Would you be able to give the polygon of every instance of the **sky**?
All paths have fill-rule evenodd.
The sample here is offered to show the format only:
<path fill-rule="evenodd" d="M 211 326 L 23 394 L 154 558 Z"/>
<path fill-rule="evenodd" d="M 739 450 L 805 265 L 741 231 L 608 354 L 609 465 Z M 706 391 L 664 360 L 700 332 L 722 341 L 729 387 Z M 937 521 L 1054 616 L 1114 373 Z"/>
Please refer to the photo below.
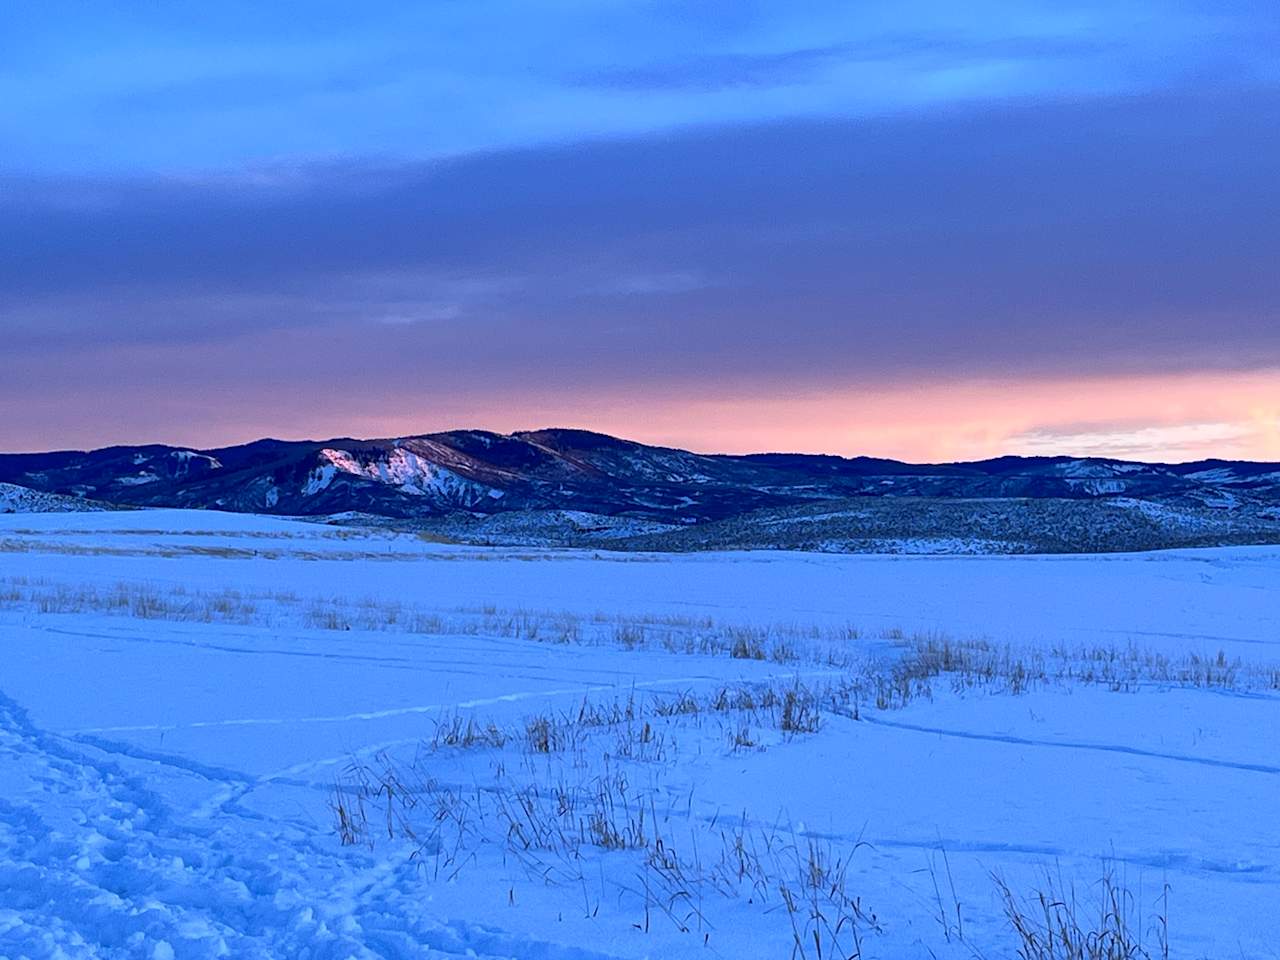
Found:
<path fill-rule="evenodd" d="M 436 0 L 430 3 L 45 3 L 0 6 L 0 450 L 34 450 L 159 441 L 211 447 L 262 437 L 391 436 L 467 427 L 509 430 L 568 425 L 710 452 L 807 451 L 931 461 L 1059 453 L 1180 461 L 1212 456 L 1280 461 L 1280 9 L 1272 0 L 1049 2 L 641 2 L 637 0 Z"/>

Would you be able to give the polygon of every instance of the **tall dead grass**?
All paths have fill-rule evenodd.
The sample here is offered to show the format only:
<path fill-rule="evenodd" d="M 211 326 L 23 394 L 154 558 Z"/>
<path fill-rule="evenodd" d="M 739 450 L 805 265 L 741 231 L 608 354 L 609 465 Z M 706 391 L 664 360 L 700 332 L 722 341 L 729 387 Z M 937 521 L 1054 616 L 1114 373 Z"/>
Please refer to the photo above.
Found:
<path fill-rule="evenodd" d="M 1141 890 L 1133 891 L 1117 876 L 1113 866 L 1107 865 L 1100 880 L 1088 892 L 1080 893 L 1073 882 L 1065 881 L 1061 874 L 1045 870 L 1040 885 L 1028 896 L 1017 895 L 1001 875 L 992 877 L 1003 905 L 1004 916 L 1015 936 L 1020 960 L 1169 960 L 1169 936 L 1168 885 L 1163 885 L 1159 897 L 1149 906 L 1143 903 Z"/>

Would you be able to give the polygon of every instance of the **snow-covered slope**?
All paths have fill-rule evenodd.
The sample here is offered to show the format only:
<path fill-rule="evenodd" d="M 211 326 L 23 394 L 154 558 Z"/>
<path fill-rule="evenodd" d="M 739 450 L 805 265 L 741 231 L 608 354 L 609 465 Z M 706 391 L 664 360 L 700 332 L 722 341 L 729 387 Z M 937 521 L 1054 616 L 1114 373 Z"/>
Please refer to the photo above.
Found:
<path fill-rule="evenodd" d="M 434 507 L 470 508 L 488 498 L 496 500 L 503 496 L 503 491 L 468 479 L 449 469 L 421 456 L 412 449 L 398 446 L 388 451 L 360 456 L 343 449 L 324 448 L 318 453 L 319 465 L 309 474 L 302 491 L 304 496 L 313 496 L 327 489 L 338 475 L 344 474 L 385 485 L 405 494 L 428 499 Z"/>
<path fill-rule="evenodd" d="M 0 514 L 9 513 L 89 512 L 110 509 L 109 506 L 81 498 L 51 494 L 12 484 L 0 482 Z"/>

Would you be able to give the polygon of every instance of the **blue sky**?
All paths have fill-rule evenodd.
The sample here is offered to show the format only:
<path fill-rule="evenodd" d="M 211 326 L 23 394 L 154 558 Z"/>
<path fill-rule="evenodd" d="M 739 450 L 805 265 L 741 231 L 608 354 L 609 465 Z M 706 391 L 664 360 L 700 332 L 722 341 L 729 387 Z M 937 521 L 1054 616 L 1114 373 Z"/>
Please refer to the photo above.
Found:
<path fill-rule="evenodd" d="M 1189 87 L 1272 84 L 1277 80 L 1274 3 L 781 3 L 493 2 L 489 0 L 380 5 L 223 3 L 92 4 L 55 2 L 20 6 L 9 13 L 0 51 L 7 166 L 33 171 L 206 172 L 356 156 L 412 160 L 505 148 L 653 133 L 690 126 L 812 117 L 876 116 L 993 100 L 1134 94 Z"/>
<path fill-rule="evenodd" d="M 1170 400 L 1169 377 L 1203 397 L 1208 379 L 1280 370 L 1276 130 L 1280 128 L 1280 16 L 1274 3 L 525 3 L 452 0 L 427 4 L 34 4 L 6 11 L 0 61 L 0 329 L 16 362 L 0 385 L 0 446 L 30 448 L 152 438 L 214 443 L 265 433 L 293 435 L 564 423 L 701 446 L 793 447 L 794 424 L 726 433 L 726 404 L 751 423 L 800 395 L 824 396 L 822 432 L 796 442 L 836 452 L 920 456 L 1087 443 L 1089 435 L 1230 436 L 1237 452 L 1266 453 L 1276 441 L 1269 408 L 1250 398 L 1229 410 Z M 911 397 L 923 386 L 982 383 L 1017 397 L 1098 378 L 1131 384 L 1125 408 L 1086 423 L 1046 402 L 1036 422 L 949 423 L 940 409 L 935 430 L 977 437 L 956 451 L 923 442 L 917 432 L 867 431 L 858 412 L 868 390 Z M 182 395 L 161 388 L 181 367 Z"/>

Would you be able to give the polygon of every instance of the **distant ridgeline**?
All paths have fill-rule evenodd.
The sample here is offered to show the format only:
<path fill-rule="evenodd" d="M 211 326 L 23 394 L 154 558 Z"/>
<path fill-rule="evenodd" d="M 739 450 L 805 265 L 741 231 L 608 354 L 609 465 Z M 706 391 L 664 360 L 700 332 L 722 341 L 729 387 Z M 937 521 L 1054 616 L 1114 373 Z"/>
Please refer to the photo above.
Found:
<path fill-rule="evenodd" d="M 586 431 L 555 429 L 503 435 L 481 431 L 460 431 L 382 440 L 260 441 L 224 449 L 197 450 L 164 446 L 113 447 L 90 452 L 0 455 L 0 481 L 29 491 L 0 490 L 0 511 L 93 508 L 103 504 L 218 509 L 415 527 L 466 541 L 610 545 L 636 549 L 767 547 L 834 551 L 1003 552 L 1146 549 L 1162 546 L 1280 542 L 1280 464 L 1220 461 L 1167 465 L 1088 458 L 1004 458 L 970 463 L 916 465 L 881 459 L 790 454 L 706 455 L 640 444 Z"/>

